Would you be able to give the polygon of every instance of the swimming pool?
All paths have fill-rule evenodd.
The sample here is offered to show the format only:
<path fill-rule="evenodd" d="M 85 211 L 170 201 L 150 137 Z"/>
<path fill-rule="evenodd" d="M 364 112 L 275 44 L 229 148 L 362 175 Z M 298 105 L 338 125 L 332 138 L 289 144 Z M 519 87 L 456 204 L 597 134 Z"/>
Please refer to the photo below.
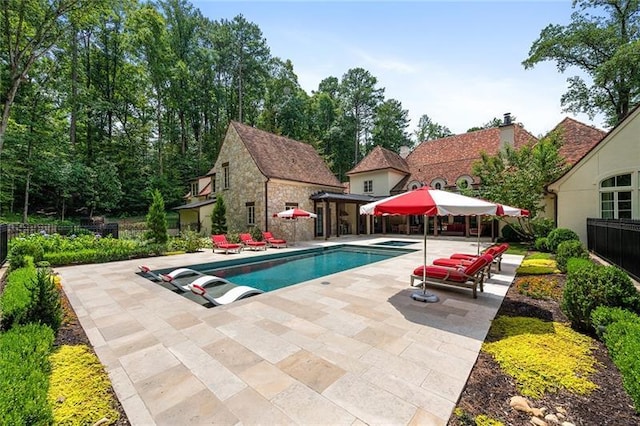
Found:
<path fill-rule="evenodd" d="M 338 246 L 323 247 L 276 254 L 268 254 L 263 256 L 186 266 L 199 272 L 224 278 L 235 284 L 250 286 L 268 292 L 317 278 L 388 259 L 416 251 L 411 249 L 390 248 L 348 245 L 336 245 Z M 171 272 L 169 269 L 153 271 L 158 274 Z M 183 285 L 194 278 L 184 278 Z"/>

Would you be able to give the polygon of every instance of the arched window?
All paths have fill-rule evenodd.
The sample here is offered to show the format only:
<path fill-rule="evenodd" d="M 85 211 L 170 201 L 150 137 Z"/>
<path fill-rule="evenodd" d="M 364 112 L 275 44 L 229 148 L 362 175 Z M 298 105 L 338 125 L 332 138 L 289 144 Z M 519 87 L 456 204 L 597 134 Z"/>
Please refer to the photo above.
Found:
<path fill-rule="evenodd" d="M 465 189 L 470 188 L 473 182 L 473 180 L 470 176 L 462 175 L 464 176 L 460 176 L 456 182 L 458 189 Z"/>
<path fill-rule="evenodd" d="M 608 177 L 600 182 L 600 201 L 601 217 L 605 219 L 632 218 L 632 184 L 631 173 Z"/>
<path fill-rule="evenodd" d="M 434 179 L 431 183 L 431 187 L 435 189 L 440 190 L 444 189 L 446 182 L 445 183 L 444 179 L 438 178 L 436 179 Z"/>

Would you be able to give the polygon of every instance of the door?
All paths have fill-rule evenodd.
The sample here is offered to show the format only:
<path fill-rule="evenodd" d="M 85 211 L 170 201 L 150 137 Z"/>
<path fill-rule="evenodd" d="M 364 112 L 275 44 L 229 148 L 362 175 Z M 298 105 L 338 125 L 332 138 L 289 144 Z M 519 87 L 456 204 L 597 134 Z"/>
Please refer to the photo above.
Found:
<path fill-rule="evenodd" d="M 316 237 L 323 236 L 324 234 L 324 210 L 322 206 L 317 206 L 316 209 L 315 213 L 317 214 L 317 217 L 315 221 L 315 235 Z"/>

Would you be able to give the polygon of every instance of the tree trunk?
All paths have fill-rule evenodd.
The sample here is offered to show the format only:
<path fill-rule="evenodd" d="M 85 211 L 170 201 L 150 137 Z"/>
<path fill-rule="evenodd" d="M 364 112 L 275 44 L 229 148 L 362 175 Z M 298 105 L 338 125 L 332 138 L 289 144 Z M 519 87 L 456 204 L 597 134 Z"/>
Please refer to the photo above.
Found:
<path fill-rule="evenodd" d="M 78 109 L 77 103 L 78 91 L 78 74 L 77 70 L 78 64 L 78 35 L 76 30 L 74 28 L 72 36 L 72 57 L 71 94 L 71 104 L 70 127 L 69 131 L 70 133 L 70 142 L 71 146 L 75 146 L 76 142 L 77 121 Z"/>

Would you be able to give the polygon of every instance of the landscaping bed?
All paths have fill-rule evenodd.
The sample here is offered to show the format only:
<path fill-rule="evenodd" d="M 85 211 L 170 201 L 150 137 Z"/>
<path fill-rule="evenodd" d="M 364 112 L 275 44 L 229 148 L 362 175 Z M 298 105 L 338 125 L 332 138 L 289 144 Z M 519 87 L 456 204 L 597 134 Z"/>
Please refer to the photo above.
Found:
<path fill-rule="evenodd" d="M 546 393 L 539 399 L 528 398 L 532 406 L 538 408 L 546 408 L 546 413 L 562 412 L 565 417 L 559 421 L 567 421 L 575 425 L 640 425 L 640 416 L 635 413 L 632 400 L 624 390 L 621 376 L 617 368 L 612 362 L 605 346 L 592 335 L 592 354 L 596 361 L 596 372 L 588 378 L 597 385 L 597 389 L 587 395 L 581 395 L 563 390 L 553 393 Z M 455 426 L 499 423 L 476 423 L 476 418 L 488 418 L 500 421 L 505 425 L 523 425 L 530 424 L 531 414 L 513 409 L 510 405 L 511 397 L 520 395 L 513 377 L 504 373 L 491 354 L 481 351 L 458 402 L 456 411 L 449 420 L 449 426 Z M 496 316 L 527 317 L 563 323 L 567 323 L 567 319 L 560 309 L 560 302 L 556 299 L 537 299 L 521 294 L 518 290 L 518 281 L 528 279 L 524 276 L 516 279 L 509 289 Z M 565 281 L 565 276 L 559 274 L 545 277 L 554 277 L 557 287 L 556 295 L 560 293 Z"/>

